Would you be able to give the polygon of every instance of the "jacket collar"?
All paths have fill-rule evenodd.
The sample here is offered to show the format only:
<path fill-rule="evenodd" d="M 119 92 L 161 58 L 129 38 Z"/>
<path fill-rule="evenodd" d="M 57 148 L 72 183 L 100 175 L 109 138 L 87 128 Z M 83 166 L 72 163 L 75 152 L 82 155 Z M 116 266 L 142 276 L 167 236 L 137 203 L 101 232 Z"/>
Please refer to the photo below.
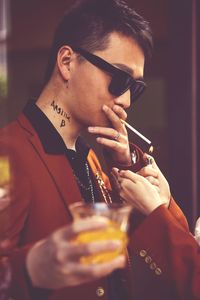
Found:
<path fill-rule="evenodd" d="M 24 131 L 31 146 L 34 152 L 38 155 L 38 159 L 41 160 L 49 175 L 52 179 L 52 182 L 55 184 L 59 194 L 67 210 L 69 205 L 77 201 L 83 201 L 78 187 L 75 178 L 74 178 L 72 169 L 69 163 L 64 154 L 57 154 L 53 155 L 45 152 L 38 135 L 33 127 L 29 121 L 23 113 L 21 113 L 18 118 L 18 122 L 20 126 Z M 66 178 L 69 180 L 66 182 Z"/>

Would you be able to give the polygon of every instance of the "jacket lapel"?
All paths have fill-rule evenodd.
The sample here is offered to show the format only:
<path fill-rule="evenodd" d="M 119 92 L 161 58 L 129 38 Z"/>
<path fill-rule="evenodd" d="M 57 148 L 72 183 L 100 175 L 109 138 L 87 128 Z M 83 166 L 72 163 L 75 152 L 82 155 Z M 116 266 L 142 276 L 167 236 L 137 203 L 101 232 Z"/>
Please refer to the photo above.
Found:
<path fill-rule="evenodd" d="M 33 149 L 37 153 L 38 157 L 42 162 L 52 180 L 53 184 L 55 184 L 57 190 L 67 210 L 69 205 L 75 202 L 83 201 L 78 187 L 75 179 L 73 173 L 72 169 L 65 155 L 56 155 L 48 154 L 45 152 L 37 134 L 32 126 L 25 116 L 21 114 L 18 119 L 20 125 L 26 132 L 27 138 Z"/>

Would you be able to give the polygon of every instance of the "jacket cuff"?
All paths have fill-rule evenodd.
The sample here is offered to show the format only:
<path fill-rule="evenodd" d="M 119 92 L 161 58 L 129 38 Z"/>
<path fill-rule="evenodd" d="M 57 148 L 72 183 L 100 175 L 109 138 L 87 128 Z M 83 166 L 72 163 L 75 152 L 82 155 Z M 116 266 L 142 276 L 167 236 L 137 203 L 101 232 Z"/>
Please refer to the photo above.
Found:
<path fill-rule="evenodd" d="M 108 170 L 111 171 L 113 167 L 115 167 L 121 170 L 129 170 L 135 172 L 139 171 L 141 168 L 145 166 L 145 162 L 143 158 L 143 152 L 139 147 L 134 144 L 130 143 L 129 146 L 130 146 L 131 158 L 131 164 L 130 166 L 126 166 L 118 163 L 118 162 L 112 160 L 110 155 L 105 149 L 104 151 L 104 155 L 106 163 L 108 167 Z"/>

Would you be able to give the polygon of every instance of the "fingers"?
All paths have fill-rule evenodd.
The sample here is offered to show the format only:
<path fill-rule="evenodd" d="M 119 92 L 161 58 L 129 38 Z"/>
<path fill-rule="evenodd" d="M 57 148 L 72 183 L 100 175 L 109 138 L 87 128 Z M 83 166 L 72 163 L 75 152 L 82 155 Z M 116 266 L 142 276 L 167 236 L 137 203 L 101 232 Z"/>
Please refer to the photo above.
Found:
<path fill-rule="evenodd" d="M 85 265 L 73 263 L 67 265 L 67 267 L 63 267 L 62 272 L 63 275 L 67 275 L 65 277 L 67 281 L 67 285 L 69 286 L 73 286 L 77 285 L 77 281 L 79 284 L 82 283 L 89 282 L 96 279 L 107 276 L 115 270 L 120 268 L 124 268 L 126 263 L 125 255 L 121 255 L 109 262 L 98 264 Z M 69 274 L 73 274 L 72 273 L 75 275 L 71 276 L 70 277 L 70 282 L 69 279 Z"/>
<path fill-rule="evenodd" d="M 152 176 L 147 176 L 145 177 L 139 174 L 134 173 L 134 172 L 128 170 L 126 171 L 121 170 L 123 171 L 118 172 L 118 179 L 117 179 L 119 183 L 121 189 L 122 188 L 123 188 L 130 184 L 129 182 L 124 179 L 131 180 L 132 184 L 139 182 L 145 183 L 146 180 L 154 186 L 155 186 L 158 192 L 159 192 L 159 186 L 160 184 L 158 179 Z"/>
<path fill-rule="evenodd" d="M 65 228 L 58 230 L 51 236 L 50 241 L 51 246 L 55 249 L 55 259 L 58 264 L 62 264 L 66 261 L 80 261 L 80 258 L 83 256 L 93 255 L 100 252 L 113 251 L 121 251 L 123 246 L 120 240 L 109 240 L 97 241 L 86 243 L 79 241 L 79 235 L 85 232 L 91 232 L 100 230 L 104 230 L 109 224 L 107 218 L 101 217 L 97 217 L 93 218 L 91 217 L 74 223 L 74 224 Z"/>
<path fill-rule="evenodd" d="M 80 270 L 84 273 L 86 272 L 87 274 L 93 276 L 91 277 L 97 278 L 108 275 L 109 274 L 113 271 L 119 268 L 123 268 L 125 267 L 126 259 L 124 255 L 121 255 L 108 262 L 99 264 L 89 265 L 90 266 L 84 265 L 80 266 Z"/>
<path fill-rule="evenodd" d="M 122 107 L 118 105 L 114 105 L 112 108 L 112 109 L 105 105 L 104 104 L 103 108 L 102 108 L 107 117 L 113 125 L 113 127 L 119 130 L 122 128 L 122 124 L 120 119 L 126 120 L 125 119 L 127 118 L 127 114 L 126 113 Z M 124 125 L 123 128 L 125 128 Z"/>
<path fill-rule="evenodd" d="M 117 152 L 118 153 L 122 153 L 126 151 L 127 149 L 127 144 L 120 143 L 119 141 L 111 140 L 105 138 L 99 137 L 96 139 L 98 143 L 112 150 Z"/>
<path fill-rule="evenodd" d="M 145 167 L 144 167 L 137 172 L 137 174 L 142 175 L 140 176 L 146 177 L 151 176 L 157 178 L 158 176 L 158 170 L 157 170 L 153 168 L 149 168 L 151 167 L 147 166 Z"/>
<path fill-rule="evenodd" d="M 66 284 L 69 286 L 73 286 L 82 283 L 91 281 L 107 275 L 119 268 L 123 268 L 125 265 L 125 257 L 122 255 L 106 263 L 90 263 L 91 260 L 87 261 L 87 257 L 92 257 L 95 255 L 107 252 L 115 252 L 119 253 L 122 252 L 123 246 L 122 242 L 119 240 L 106 240 L 98 241 L 87 243 L 77 243 L 76 240 L 57 244 L 57 249 L 54 256 L 54 260 L 56 264 L 56 268 L 58 273 L 62 280 L 66 278 Z M 86 259 L 87 263 L 82 263 L 83 256 Z"/>
<path fill-rule="evenodd" d="M 120 106 L 118 105 L 114 105 L 112 108 L 112 109 L 117 115 L 120 119 L 126 120 L 127 118 L 127 114 L 124 109 Z"/>
<path fill-rule="evenodd" d="M 198 226 L 200 229 L 200 217 L 199 217 L 196 222 L 196 225 L 194 226 Z"/>
<path fill-rule="evenodd" d="M 151 156 L 146 154 L 145 153 L 143 157 L 147 162 L 147 163 L 146 167 L 143 168 L 137 172 L 139 174 L 147 179 L 152 184 L 158 187 L 159 187 L 160 183 L 160 171 L 155 162 L 154 158 Z"/>
<path fill-rule="evenodd" d="M 121 252 L 122 246 L 121 242 L 118 240 L 112 240 L 93 242 L 85 244 L 77 244 L 74 242 L 69 240 L 63 239 L 64 235 L 64 229 L 56 231 L 47 239 L 37 242 L 29 251 L 26 262 L 27 269 L 32 282 L 35 286 L 40 287 L 54 289 L 70 286 L 80 285 L 85 282 L 88 282 L 107 275 L 117 268 L 123 268 L 125 264 L 125 257 L 122 255 L 106 263 L 101 263 L 95 264 L 88 262 L 88 264 L 82 264 L 81 258 L 107 252 Z M 81 229 L 76 227 L 75 232 L 80 230 Z M 70 236 L 74 236 L 73 235 L 70 231 Z"/>
<path fill-rule="evenodd" d="M 8 193 L 7 189 L 6 189 L 2 187 L 0 187 L 0 199 L 6 197 Z"/>
<path fill-rule="evenodd" d="M 114 175 L 117 179 L 119 175 L 119 171 L 120 171 L 118 168 L 114 167 L 113 169 L 112 167 L 112 175 Z"/>
<path fill-rule="evenodd" d="M 127 142 L 128 140 L 128 139 L 127 135 L 125 135 L 112 128 L 98 127 L 89 127 L 88 130 L 88 132 L 98 135 L 100 135 L 110 139 L 118 142 L 123 141 Z"/>
<path fill-rule="evenodd" d="M 122 176 L 119 180 L 121 186 L 120 195 L 124 200 L 126 203 L 130 204 L 135 208 L 145 215 L 149 215 L 152 211 L 162 204 L 162 201 L 159 195 L 159 189 L 158 187 L 153 185 L 145 178 L 137 174 L 133 173 L 129 171 L 123 171 L 122 173 L 121 171 L 123 178 Z"/>
<path fill-rule="evenodd" d="M 98 253 L 104 252 L 115 251 L 121 252 L 123 247 L 122 241 L 118 240 L 109 240 L 105 241 L 96 241 L 88 243 L 77 243 L 76 241 L 72 241 L 68 243 L 65 243 L 61 248 L 60 246 L 56 257 L 57 261 L 61 264 L 66 261 L 76 262 L 80 262 L 81 257 L 86 256 L 94 255 Z"/>
<path fill-rule="evenodd" d="M 123 108 L 118 105 L 114 105 L 113 108 L 107 107 L 109 106 L 104 105 L 102 109 L 106 115 L 106 116 L 112 125 L 112 126 L 114 129 L 112 131 L 112 128 L 108 128 L 111 130 L 107 131 L 106 132 L 105 128 L 98 128 L 98 131 L 96 127 L 89 127 L 88 131 L 91 133 L 94 133 L 104 135 L 108 137 L 112 138 L 116 136 L 116 132 L 118 132 L 123 136 L 127 136 L 127 132 L 125 126 L 122 124 L 121 119 L 125 120 L 127 117 L 127 115 Z"/>
<path fill-rule="evenodd" d="M 144 171 L 138 174 L 137 174 L 131 171 L 121 171 L 119 172 L 120 178 L 119 176 L 118 180 L 120 187 L 123 187 L 124 185 L 123 179 L 128 179 L 132 181 L 132 183 L 143 182 L 144 182 L 145 179 L 154 186 L 155 186 L 158 192 L 160 191 L 159 186 L 160 184 L 158 178 L 153 176 L 146 176 L 148 175 L 148 171 L 142 170 Z M 151 170 L 150 173 L 155 173 L 149 168 Z M 157 170 L 156 173 L 157 175 Z M 145 177 L 144 175 L 145 173 Z"/>
<path fill-rule="evenodd" d="M 119 177 L 119 169 L 115 168 L 113 168 L 111 173 L 113 181 L 112 179 L 112 182 L 117 191 L 119 191 L 121 189 L 120 184 L 118 179 Z"/>
<path fill-rule="evenodd" d="M 4 195 L 6 196 L 0 197 L 0 211 L 2 211 L 8 207 L 11 202 L 11 197 L 8 195 Z"/>
<path fill-rule="evenodd" d="M 153 185 L 159 187 L 159 180 L 156 178 L 152 176 L 146 176 L 148 177 L 144 177 Z"/>
<path fill-rule="evenodd" d="M 103 106 L 103 110 L 106 115 L 108 119 L 112 124 L 113 126 L 117 131 L 121 131 L 123 127 L 122 126 L 119 116 L 117 115 L 116 114 L 112 109 L 105 105 Z"/>
<path fill-rule="evenodd" d="M 144 161 L 148 156 L 151 160 L 151 164 L 152 168 L 149 168 L 148 166 L 143 169 L 145 170 L 141 170 L 140 174 L 145 176 L 149 181 L 156 186 L 162 200 L 166 207 L 168 207 L 170 202 L 170 188 L 168 183 L 166 179 L 160 170 L 155 161 L 153 157 L 147 154 L 144 154 L 143 159 L 144 157 Z M 150 174 L 150 169 L 156 170 L 157 172 L 157 177 L 155 178 L 159 181 L 159 185 L 158 186 L 156 180 L 155 181 L 148 177 Z M 146 177 L 147 171 L 148 169 L 148 176 Z"/>
<path fill-rule="evenodd" d="M 125 126 L 122 124 L 121 119 L 126 119 L 127 115 L 123 108 L 117 105 L 114 105 L 112 109 L 105 105 L 104 105 L 102 109 L 113 126 L 113 128 L 97 127 L 89 127 L 88 130 L 91 133 L 96 134 L 102 136 L 101 138 L 97 138 L 97 141 L 102 144 L 109 147 L 114 149 L 118 146 L 116 142 L 119 142 L 126 143 L 126 147 L 128 142 L 127 132 Z M 112 141 L 111 143 L 106 139 L 110 139 Z"/>
<path fill-rule="evenodd" d="M 122 165 L 127 166 L 131 165 L 131 159 L 130 150 L 127 131 L 125 126 L 120 119 L 126 119 L 127 115 L 124 109 L 119 105 L 115 105 L 111 108 L 105 105 L 104 105 L 102 109 L 104 112 L 108 120 L 111 125 L 111 128 L 99 127 L 89 127 L 88 130 L 91 134 L 92 133 L 99 135 L 96 140 L 100 144 L 104 147 L 109 151 L 111 156 L 114 161 Z"/>
<path fill-rule="evenodd" d="M 160 171 L 159 168 L 156 163 L 154 158 L 152 158 L 154 157 L 146 153 L 145 152 L 143 158 L 147 163 L 147 165 L 151 165 L 153 168 L 154 169 L 158 171 Z"/>
<path fill-rule="evenodd" d="M 114 168 L 113 167 L 112 173 L 120 185 L 123 179 L 128 179 L 135 183 L 136 181 L 140 181 L 144 180 L 141 178 L 145 178 L 153 185 L 159 187 L 158 171 L 151 168 L 145 167 L 144 168 L 139 171 L 140 172 L 135 173 L 131 171 L 127 170 L 128 171 L 122 171 L 124 170 L 119 171 L 118 169 Z"/>
<path fill-rule="evenodd" d="M 119 173 L 119 177 L 118 179 L 120 183 L 121 179 L 128 179 L 132 181 L 133 182 L 139 181 L 142 180 L 143 177 L 131 171 L 127 170 L 126 171 L 122 170 Z"/>

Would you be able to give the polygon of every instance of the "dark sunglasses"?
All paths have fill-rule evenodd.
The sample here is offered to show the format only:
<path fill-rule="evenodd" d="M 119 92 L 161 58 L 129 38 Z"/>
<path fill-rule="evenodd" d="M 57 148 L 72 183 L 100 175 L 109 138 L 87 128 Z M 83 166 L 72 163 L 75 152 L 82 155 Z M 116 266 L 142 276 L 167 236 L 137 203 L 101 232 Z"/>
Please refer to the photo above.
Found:
<path fill-rule="evenodd" d="M 130 89 L 131 97 L 131 103 L 135 102 L 136 99 L 142 94 L 146 87 L 146 84 L 141 80 L 134 80 L 132 76 L 126 72 L 116 67 L 99 57 L 81 48 L 77 47 L 72 47 L 73 50 L 78 53 L 91 63 L 97 67 L 103 70 L 109 74 L 112 78 L 112 79 L 108 88 L 109 92 L 115 96 L 119 96 L 123 94 L 128 90 Z"/>

